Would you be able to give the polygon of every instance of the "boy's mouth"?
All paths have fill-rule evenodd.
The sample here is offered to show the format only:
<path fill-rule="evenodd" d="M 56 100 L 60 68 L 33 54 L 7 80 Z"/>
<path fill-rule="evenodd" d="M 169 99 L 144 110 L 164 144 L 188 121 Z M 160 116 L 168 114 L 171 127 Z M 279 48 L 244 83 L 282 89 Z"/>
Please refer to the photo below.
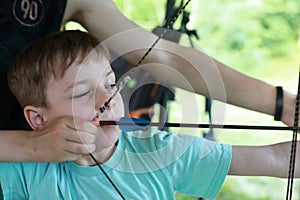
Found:
<path fill-rule="evenodd" d="M 97 120 L 92 120 L 92 123 L 97 126 L 100 126 L 100 122 Z"/>

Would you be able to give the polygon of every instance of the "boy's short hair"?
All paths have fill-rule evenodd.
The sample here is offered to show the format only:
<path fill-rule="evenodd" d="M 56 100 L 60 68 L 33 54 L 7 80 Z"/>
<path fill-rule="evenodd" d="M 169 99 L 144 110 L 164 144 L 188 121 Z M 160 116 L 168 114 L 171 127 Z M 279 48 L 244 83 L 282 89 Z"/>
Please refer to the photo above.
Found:
<path fill-rule="evenodd" d="M 48 107 L 46 91 L 47 85 L 52 76 L 55 79 L 63 77 L 65 72 L 70 66 L 75 65 L 82 64 L 88 55 L 89 58 L 109 59 L 109 52 L 104 46 L 100 45 L 98 40 L 89 33 L 76 30 L 65 31 L 52 34 L 37 40 L 30 44 L 20 52 L 10 67 L 8 74 L 8 82 L 10 89 L 23 108 L 27 105 L 31 105 L 39 107 Z"/>

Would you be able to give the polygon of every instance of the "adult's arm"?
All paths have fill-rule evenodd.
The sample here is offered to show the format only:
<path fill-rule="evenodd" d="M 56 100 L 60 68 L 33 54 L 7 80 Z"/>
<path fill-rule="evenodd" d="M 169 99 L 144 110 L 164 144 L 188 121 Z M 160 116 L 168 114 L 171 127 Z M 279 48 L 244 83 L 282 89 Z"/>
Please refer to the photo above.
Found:
<path fill-rule="evenodd" d="M 276 95 L 276 91 L 275 87 L 267 83 L 248 76 L 238 72 L 212 58 L 204 53 L 194 49 L 181 46 L 175 43 L 161 39 L 156 46 L 157 50 L 152 51 L 147 58 L 144 63 L 153 63 L 150 65 L 155 67 L 144 67 L 149 71 L 158 79 L 172 85 L 215 99 L 248 109 L 271 115 L 275 114 Z M 153 43 L 157 38 L 157 36 L 143 29 L 122 14 L 111 0 L 69 0 L 64 18 L 64 22 L 72 20 L 78 22 L 101 41 L 105 41 L 106 45 L 117 54 L 122 55 L 135 65 L 145 52 Z M 295 96 L 285 91 L 283 108 L 282 121 L 288 125 L 293 125 L 293 115 Z M 173 76 L 170 70 L 163 70 L 162 65 L 169 66 L 173 69 Z M 183 75 L 185 79 L 173 78 L 179 75 Z M 184 80 L 188 80 L 188 85 Z"/>
<path fill-rule="evenodd" d="M 59 162 L 69 160 L 77 160 L 79 157 L 95 150 L 95 133 L 97 132 L 97 128 L 92 123 L 78 119 L 75 120 L 70 117 L 63 117 L 53 122 L 43 129 L 36 131 L 8 131 L 0 130 L 0 161 L 19 161 L 21 162 L 26 161 L 49 162 Z"/>

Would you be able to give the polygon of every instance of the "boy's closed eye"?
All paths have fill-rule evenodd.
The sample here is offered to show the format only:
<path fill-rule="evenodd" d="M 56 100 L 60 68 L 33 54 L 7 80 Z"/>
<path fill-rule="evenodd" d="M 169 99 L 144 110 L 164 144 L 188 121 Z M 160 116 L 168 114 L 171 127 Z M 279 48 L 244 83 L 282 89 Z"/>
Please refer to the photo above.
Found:
<path fill-rule="evenodd" d="M 85 97 L 87 97 L 92 93 L 90 92 L 92 91 L 89 90 L 79 93 L 78 94 L 73 96 L 73 98 L 77 99 Z"/>
<path fill-rule="evenodd" d="M 87 97 L 90 95 L 91 95 L 91 91 L 90 90 L 86 90 L 88 91 L 81 92 L 73 96 L 73 98 L 77 99 Z M 105 87 L 106 90 L 111 93 L 115 91 L 117 88 L 116 83 L 112 84 L 110 84 L 106 86 Z"/>

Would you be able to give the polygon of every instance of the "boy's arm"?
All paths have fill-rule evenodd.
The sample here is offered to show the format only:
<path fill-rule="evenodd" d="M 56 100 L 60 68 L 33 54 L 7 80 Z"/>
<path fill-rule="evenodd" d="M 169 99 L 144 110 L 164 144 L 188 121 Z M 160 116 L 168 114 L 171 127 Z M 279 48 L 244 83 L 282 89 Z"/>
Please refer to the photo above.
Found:
<path fill-rule="evenodd" d="M 289 142 L 278 143 L 278 144 L 263 146 L 233 146 L 232 154 L 232 161 L 229 173 L 231 175 L 259 176 L 268 176 L 284 178 L 288 178 L 288 173 L 290 161 L 290 153 L 291 143 Z M 295 172 L 295 177 L 300 178 L 300 159 L 296 159 Z M 300 153 L 299 141 L 297 144 L 297 153 Z"/>
<path fill-rule="evenodd" d="M 95 126 L 91 123 L 79 120 L 76 120 L 76 125 L 75 127 L 74 119 L 69 117 L 65 117 L 57 120 L 41 130 L 35 131 L 0 131 L 0 161 L 27 161 L 50 162 L 59 162 L 69 160 L 75 160 L 84 154 L 95 151 L 95 147 L 94 143 L 96 130 Z"/>
<path fill-rule="evenodd" d="M 172 68 L 178 73 L 187 77 L 188 81 L 192 88 L 187 87 L 185 83 L 170 75 L 170 71 L 163 72 L 161 67 L 157 66 L 155 69 L 150 71 L 159 81 L 163 81 L 169 84 L 204 95 L 208 97 L 220 100 L 238 106 L 248 109 L 271 115 L 275 114 L 276 95 L 276 91 L 275 87 L 266 83 L 242 74 L 215 60 L 200 51 L 191 48 L 187 48 L 171 42 L 161 39 L 156 47 L 166 51 L 152 51 L 148 56 L 145 62 L 164 64 Z M 111 0 L 88 0 L 84 1 L 78 0 L 69 0 L 64 18 L 64 22 L 71 20 L 78 22 L 101 41 L 114 37 L 113 41 L 105 43 L 110 49 L 122 56 L 126 52 L 144 48 L 143 50 L 132 52 L 125 56 L 131 63 L 136 64 L 145 52 L 153 43 L 157 38 L 157 36 L 143 29 L 122 15 L 118 9 Z M 293 126 L 293 115 L 295 96 L 284 91 L 284 103 L 283 108 L 282 121 L 288 125 Z M 217 70 L 220 74 L 222 78 L 216 78 L 215 73 L 211 73 L 212 68 Z M 215 92 L 209 92 L 205 83 L 212 81 L 208 88 Z M 221 83 L 215 81 L 219 79 Z"/>

